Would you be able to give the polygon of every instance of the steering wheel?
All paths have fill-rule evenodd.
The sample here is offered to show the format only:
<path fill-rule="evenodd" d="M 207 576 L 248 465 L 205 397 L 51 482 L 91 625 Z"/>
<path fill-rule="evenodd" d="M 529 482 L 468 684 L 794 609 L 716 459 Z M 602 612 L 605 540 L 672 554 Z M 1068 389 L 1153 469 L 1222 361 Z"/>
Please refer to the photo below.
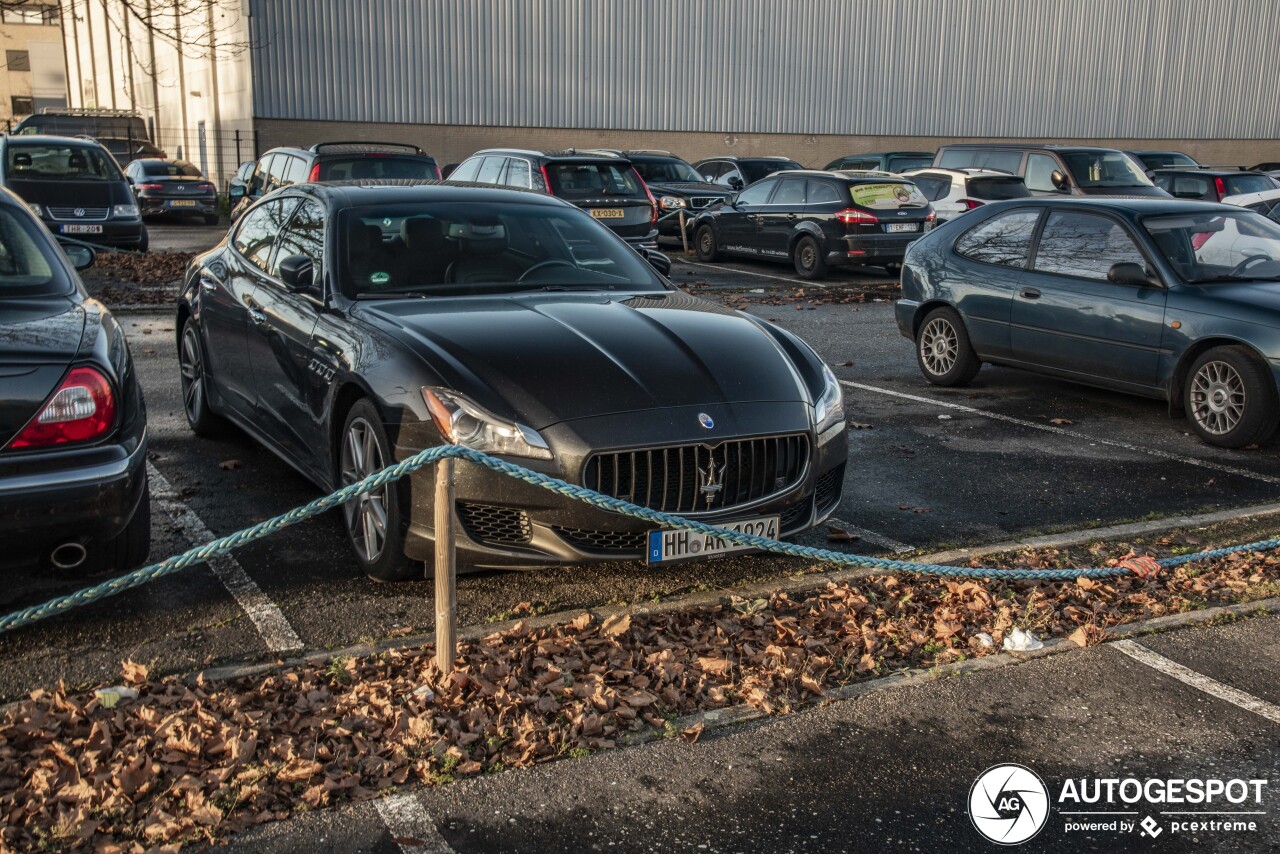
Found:
<path fill-rule="evenodd" d="M 1247 256 L 1244 260 L 1231 269 L 1228 275 L 1234 277 L 1239 276 L 1249 267 L 1258 262 L 1269 262 L 1274 260 L 1265 254 Z"/>
<path fill-rule="evenodd" d="M 559 259 L 550 259 L 535 264 L 529 268 L 516 280 L 521 283 L 525 282 L 531 275 L 540 270 L 556 267 L 567 267 L 571 269 L 576 269 L 575 265 L 569 262 Z"/>

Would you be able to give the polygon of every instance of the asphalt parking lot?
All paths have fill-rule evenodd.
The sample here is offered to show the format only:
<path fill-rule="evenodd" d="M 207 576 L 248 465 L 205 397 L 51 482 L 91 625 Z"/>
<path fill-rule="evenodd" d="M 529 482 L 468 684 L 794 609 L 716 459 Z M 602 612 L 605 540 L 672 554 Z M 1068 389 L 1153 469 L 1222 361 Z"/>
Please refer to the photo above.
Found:
<path fill-rule="evenodd" d="M 823 530 L 804 535 L 805 544 L 876 554 L 1000 541 L 1037 534 L 1267 502 L 1280 498 L 1280 458 L 1274 450 L 1228 452 L 1209 448 L 1188 434 L 1184 422 L 1168 420 L 1163 405 L 1002 369 L 985 368 L 971 388 L 950 391 L 926 386 L 918 375 L 910 343 L 898 335 L 889 302 L 812 305 L 807 300 L 774 299 L 813 285 L 795 282 L 786 267 L 734 263 L 711 267 L 679 261 L 673 271 L 676 282 L 717 292 L 745 294 L 748 310 L 776 321 L 809 341 L 846 383 L 851 458 L 844 500 L 834 517 L 861 537 L 853 542 L 828 544 Z M 110 680 L 124 657 L 150 662 L 161 672 L 273 657 L 297 648 L 324 649 L 427 630 L 434 624 L 431 582 L 379 585 L 361 576 L 349 554 L 339 516 L 332 513 L 243 548 L 233 556 L 0 638 L 0 650 L 9 664 L 0 674 L 0 695 L 8 699 L 61 679 L 73 686 Z M 213 442 L 189 433 L 180 407 L 172 314 L 168 310 L 121 315 L 148 396 L 156 559 L 280 513 L 316 497 L 313 487 L 276 458 L 237 433 Z M 486 573 L 459 578 L 458 599 L 461 625 L 483 624 L 517 614 L 659 598 L 690 589 L 713 589 L 794 575 L 808 564 L 783 557 L 733 557 L 655 570 L 633 562 L 520 573 Z M 76 580 L 34 576 L 7 584 L 2 605 L 11 609 L 80 586 Z M 187 245 L 216 239 L 216 231 L 195 227 L 156 227 L 158 241 Z M 879 273 L 837 272 L 823 287 L 884 281 Z"/>

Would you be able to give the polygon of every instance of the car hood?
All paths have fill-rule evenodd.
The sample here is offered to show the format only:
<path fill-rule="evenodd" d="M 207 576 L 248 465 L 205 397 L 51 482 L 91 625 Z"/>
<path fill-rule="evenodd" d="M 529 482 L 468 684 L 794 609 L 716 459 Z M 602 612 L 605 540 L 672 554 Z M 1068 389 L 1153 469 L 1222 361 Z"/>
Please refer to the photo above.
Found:
<path fill-rule="evenodd" d="M 53 391 L 80 349 L 86 321 L 84 309 L 69 298 L 62 297 L 0 300 L 0 449 L 37 413 L 40 407 Z"/>
<path fill-rule="evenodd" d="M 648 186 L 656 193 L 692 194 L 709 194 L 727 197 L 733 192 L 722 186 L 706 182 L 649 182 Z"/>
<path fill-rule="evenodd" d="M 724 307 L 680 293 L 606 294 L 599 293 L 444 299 L 421 299 L 374 303 L 360 309 L 418 350 L 444 383 L 499 414 L 511 415 L 536 429 L 589 416 L 722 403 L 808 401 L 800 375 L 771 333 L 761 323 Z"/>

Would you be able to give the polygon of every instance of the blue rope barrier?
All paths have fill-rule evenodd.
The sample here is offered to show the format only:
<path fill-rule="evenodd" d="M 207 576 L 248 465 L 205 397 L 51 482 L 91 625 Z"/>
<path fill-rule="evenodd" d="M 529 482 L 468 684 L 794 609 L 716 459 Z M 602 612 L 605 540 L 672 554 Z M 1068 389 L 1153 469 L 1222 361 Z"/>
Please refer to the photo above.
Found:
<path fill-rule="evenodd" d="M 369 476 L 283 514 L 102 583 L 0 617 L 0 634 L 120 593 L 181 570 L 328 511 L 365 492 L 375 489 L 445 458 L 464 459 L 516 479 L 604 510 L 647 521 L 659 527 L 679 527 L 773 554 L 781 554 L 849 568 L 868 568 L 882 571 L 947 577 L 1047 581 L 1067 581 L 1079 578 L 1107 578 L 1130 574 L 1133 570 L 1125 566 L 1070 569 L 1053 569 L 964 567 L 923 563 L 851 554 L 778 541 L 739 532 L 725 530 L 706 523 L 642 507 L 464 447 L 442 446 L 425 450 Z M 1159 560 L 1155 562 L 1168 569 L 1195 561 L 1216 559 L 1234 554 L 1280 548 L 1280 537 Z"/>

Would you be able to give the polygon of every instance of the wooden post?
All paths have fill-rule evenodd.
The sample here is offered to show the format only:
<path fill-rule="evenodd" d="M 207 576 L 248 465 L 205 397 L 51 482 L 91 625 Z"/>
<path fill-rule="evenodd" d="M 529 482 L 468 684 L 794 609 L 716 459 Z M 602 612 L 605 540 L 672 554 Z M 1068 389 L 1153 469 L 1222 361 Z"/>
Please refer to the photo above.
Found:
<path fill-rule="evenodd" d="M 456 559 L 454 537 L 454 475 L 456 459 L 446 458 L 437 462 L 434 495 L 434 569 L 435 587 L 436 663 L 443 674 L 447 675 L 453 672 L 456 655 Z"/>
<path fill-rule="evenodd" d="M 689 251 L 685 218 L 685 213 L 684 209 L 680 209 L 678 215 L 683 251 L 687 254 Z"/>

